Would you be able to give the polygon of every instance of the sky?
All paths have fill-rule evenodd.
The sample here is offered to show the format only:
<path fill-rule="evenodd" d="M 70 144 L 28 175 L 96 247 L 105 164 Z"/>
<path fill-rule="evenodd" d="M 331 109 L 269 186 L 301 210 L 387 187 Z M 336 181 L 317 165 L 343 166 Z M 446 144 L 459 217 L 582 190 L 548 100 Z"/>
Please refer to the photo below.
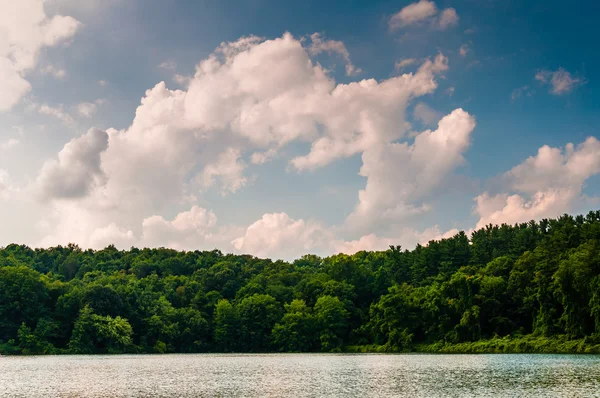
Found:
<path fill-rule="evenodd" d="M 323 255 L 385 249 L 391 244 L 408 248 L 491 224 L 516 223 L 587 212 L 600 207 L 600 31 L 596 19 L 600 4 L 590 1 L 523 1 L 503 0 L 401 1 L 143 0 L 0 0 L 0 246 L 16 243 L 44 247 L 74 243 L 84 248 L 170 247 L 181 250 L 213 250 L 290 260 L 308 253 Z"/>

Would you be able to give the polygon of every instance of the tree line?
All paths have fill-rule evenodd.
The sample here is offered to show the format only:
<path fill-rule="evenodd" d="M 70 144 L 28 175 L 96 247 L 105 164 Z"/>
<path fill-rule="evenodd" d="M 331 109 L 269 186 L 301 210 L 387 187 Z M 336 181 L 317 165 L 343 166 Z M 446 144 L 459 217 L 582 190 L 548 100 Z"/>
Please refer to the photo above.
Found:
<path fill-rule="evenodd" d="M 214 251 L 177 251 L 166 248 L 117 250 L 113 245 L 101 250 L 83 250 L 75 245 L 36 249 L 14 244 L 0 249 L 0 354 L 224 352 L 338 352 L 357 347 L 370 347 L 382 351 L 403 351 L 477 342 L 501 338 L 517 339 L 527 337 L 580 341 L 584 344 L 600 344 L 600 210 L 583 215 L 511 225 L 487 226 L 468 235 L 463 233 L 407 251 L 396 245 L 385 251 L 362 251 L 352 255 L 339 254 L 323 258 L 308 254 L 290 263 Z"/>

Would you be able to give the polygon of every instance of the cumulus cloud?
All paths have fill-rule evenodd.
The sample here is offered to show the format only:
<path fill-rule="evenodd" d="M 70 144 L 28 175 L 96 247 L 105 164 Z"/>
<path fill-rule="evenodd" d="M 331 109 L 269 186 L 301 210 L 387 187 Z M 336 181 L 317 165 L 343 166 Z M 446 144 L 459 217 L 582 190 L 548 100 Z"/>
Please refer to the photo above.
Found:
<path fill-rule="evenodd" d="M 440 13 L 434 1 L 424 0 L 419 0 L 418 2 L 412 3 L 402 9 L 391 17 L 388 24 L 390 30 L 395 30 L 406 27 L 410 25 L 417 25 L 426 23 L 437 29 L 444 30 L 457 24 L 459 17 L 454 8 L 443 9 Z"/>
<path fill-rule="evenodd" d="M 392 16 L 389 22 L 390 29 L 397 29 L 412 24 L 422 22 L 437 14 L 438 10 L 434 2 L 426 0 L 422 0 L 408 5 Z"/>
<path fill-rule="evenodd" d="M 74 36 L 81 24 L 70 16 L 55 15 L 49 19 L 44 10 L 44 0 L 0 0 L 0 48 L 0 80 L 2 85 L 0 91 L 0 111 L 5 111 L 13 107 L 32 88 L 24 77 L 26 72 L 32 69 L 37 65 L 39 52 L 42 48 L 55 46 Z"/>
<path fill-rule="evenodd" d="M 418 134 L 412 145 L 405 143 L 388 143 L 376 146 L 362 153 L 363 164 L 359 174 L 367 178 L 366 188 L 359 192 L 359 203 L 347 220 L 349 226 L 362 229 L 371 228 L 378 223 L 391 223 L 429 210 L 431 206 L 423 201 L 441 182 L 450 173 L 463 162 L 463 154 L 469 146 L 471 134 L 475 127 L 475 119 L 462 109 L 457 109 L 440 119 L 437 130 L 427 130 Z"/>
<path fill-rule="evenodd" d="M 413 145 L 397 144 L 411 128 L 405 119 L 406 107 L 416 98 L 433 92 L 437 87 L 436 78 L 448 69 L 447 58 L 440 54 L 423 62 L 415 72 L 380 81 L 369 79 L 339 85 L 324 67 L 312 60 L 310 46 L 286 33 L 282 37 L 267 40 L 253 36 L 222 44 L 196 67 L 196 72 L 184 90 L 172 90 L 163 81 L 146 91 L 130 126 L 124 129 L 93 130 L 65 145 L 57 159 L 48 160 L 39 173 L 35 184 L 44 199 L 54 199 L 47 223 L 52 226 L 42 245 L 75 242 L 83 246 L 104 244 L 112 237 L 123 244 L 160 245 L 182 248 L 194 248 L 211 245 L 259 254 L 268 252 L 279 255 L 317 250 L 330 238 L 336 240 L 335 232 L 315 221 L 295 220 L 286 215 L 269 213 L 247 228 L 229 225 L 215 226 L 208 211 L 195 208 L 169 221 L 162 215 L 182 206 L 189 206 L 208 189 L 219 190 L 222 194 L 240 191 L 252 181 L 247 163 L 260 164 L 272 158 L 291 142 L 310 143 L 309 153 L 290 159 L 290 172 L 316 169 L 344 157 L 362 153 L 364 165 L 360 172 L 369 179 L 355 213 L 367 217 L 380 211 L 384 214 L 425 211 L 430 206 L 423 202 L 428 192 L 463 159 L 460 155 L 468 143 L 468 126 L 475 123 L 465 111 L 458 110 L 445 117 L 435 132 L 427 131 L 420 134 Z M 409 164 L 406 180 L 397 181 L 374 163 L 384 160 L 389 166 Z M 377 189 L 389 190 L 392 196 L 400 189 L 397 200 L 390 197 L 381 202 L 371 200 Z M 422 158 L 428 149 L 446 155 L 427 163 Z M 203 221 L 188 228 L 181 220 L 188 216 Z M 265 231 L 283 230 L 273 243 Z M 380 173 L 385 180 L 379 185 L 376 181 Z M 333 250 L 328 242 L 322 251 Z M 297 249 L 285 245 L 293 240 Z"/>
<path fill-rule="evenodd" d="M 493 224 L 525 222 L 531 219 L 537 219 L 555 217 L 571 210 L 577 202 L 583 200 L 582 191 L 585 181 L 592 176 L 600 173 L 600 142 L 595 137 L 590 137 L 576 147 L 571 143 L 566 145 L 564 149 L 550 147 L 546 145 L 539 149 L 537 155 L 529 158 L 503 175 L 503 180 L 512 193 L 502 193 L 494 195 L 485 192 L 477 197 L 475 211 L 480 218 L 477 224 L 478 228 L 491 223 Z"/>
<path fill-rule="evenodd" d="M 585 84 L 585 80 L 573 77 L 572 74 L 563 68 L 559 68 L 557 71 L 542 70 L 538 71 L 535 76 L 535 79 L 539 81 L 543 84 L 550 84 L 550 92 L 555 95 L 563 95 L 571 92 L 579 86 Z"/>
<path fill-rule="evenodd" d="M 337 241 L 333 242 L 334 250 L 335 253 L 341 252 L 347 254 L 353 254 L 360 251 L 381 251 L 386 250 L 391 246 L 399 245 L 406 249 L 410 249 L 414 247 L 418 244 L 424 245 L 431 241 L 451 238 L 459 232 L 457 229 L 452 229 L 444 233 L 440 231 L 439 226 L 436 225 L 421 232 L 408 228 L 404 228 L 392 238 L 388 237 L 380 237 L 373 233 L 363 236 L 356 240 L 348 241 Z"/>
<path fill-rule="evenodd" d="M 321 252 L 331 238 L 331 234 L 320 224 L 312 221 L 296 220 L 291 218 L 285 213 L 270 213 L 263 215 L 261 219 L 249 226 L 244 235 L 232 241 L 233 246 L 238 252 L 251 253 L 257 256 L 271 256 L 277 258 L 283 258 L 298 257 L 303 254 L 314 252 Z"/>
<path fill-rule="evenodd" d="M 413 115 L 416 120 L 418 120 L 425 125 L 429 126 L 430 125 L 434 125 L 440 120 L 443 115 L 426 104 L 422 102 L 418 102 L 415 106 L 413 110 Z"/>
<path fill-rule="evenodd" d="M 56 66 L 51 65 L 47 65 L 47 66 L 41 69 L 40 72 L 44 75 L 50 75 L 57 79 L 62 80 L 63 80 L 67 77 L 67 73 L 64 69 L 55 67 Z"/>
<path fill-rule="evenodd" d="M 512 93 L 511 94 L 511 100 L 514 101 L 518 99 L 523 96 L 525 96 L 529 97 L 533 96 L 534 92 L 528 85 L 524 85 L 524 86 L 514 89 Z"/>
<path fill-rule="evenodd" d="M 455 229 L 442 233 L 437 225 L 420 232 L 409 228 L 403 228 L 391 237 L 381 237 L 374 234 L 365 235 L 356 240 L 347 241 L 337 238 L 335 228 L 328 228 L 316 221 L 291 218 L 287 213 L 267 213 L 247 228 L 242 236 L 233 240 L 232 244 L 237 253 L 249 253 L 259 256 L 291 260 L 305 254 L 327 254 L 338 253 L 353 254 L 362 250 L 386 250 L 391 245 L 400 245 L 406 248 L 411 248 L 418 244 L 425 244 L 432 240 L 438 240 L 453 236 L 459 231 Z"/>
<path fill-rule="evenodd" d="M 97 109 L 97 105 L 94 103 L 87 102 L 83 102 L 83 103 L 78 104 L 76 108 L 79 115 L 86 118 L 90 118 L 91 117 L 96 113 Z"/>
<path fill-rule="evenodd" d="M 36 182 L 40 194 L 43 199 L 64 199 L 83 197 L 95 186 L 104 184 L 106 176 L 102 170 L 100 156 L 108 147 L 108 134 L 100 129 L 90 129 L 87 133 L 80 137 L 74 139 L 65 145 L 58 155 L 58 159 L 47 161 L 41 169 Z"/>
<path fill-rule="evenodd" d="M 206 165 L 200 178 L 201 184 L 207 188 L 214 186 L 216 178 L 220 180 L 222 188 L 221 190 L 222 194 L 232 193 L 237 191 L 248 183 L 248 179 L 244 174 L 247 165 L 240 159 L 241 151 L 235 148 L 229 148 L 219 155 L 218 159 L 213 163 Z"/>
<path fill-rule="evenodd" d="M 458 14 L 454 8 L 448 8 L 443 10 L 438 19 L 436 23 L 437 27 L 441 30 L 444 30 L 450 27 L 457 25 L 459 20 Z"/>
<path fill-rule="evenodd" d="M 177 69 L 177 64 L 175 61 L 171 60 L 167 60 L 165 61 L 164 61 L 158 66 L 159 68 L 171 71 Z"/>
<path fill-rule="evenodd" d="M 263 164 L 268 162 L 272 160 L 277 154 L 275 150 L 273 149 L 269 149 L 268 151 L 262 152 L 254 152 L 251 156 L 251 162 L 254 164 Z"/>
<path fill-rule="evenodd" d="M 182 250 L 199 247 L 201 245 L 212 236 L 216 228 L 217 218 L 212 211 L 197 206 L 193 206 L 190 210 L 180 213 L 171 221 L 169 221 L 160 216 L 152 216 L 143 220 L 143 230 L 142 245 L 150 247 L 164 246 Z"/>
<path fill-rule="evenodd" d="M 361 68 L 356 68 L 354 64 L 351 62 L 350 55 L 343 42 L 340 41 L 323 39 L 320 33 L 315 33 L 310 36 L 311 40 L 311 44 L 308 48 L 311 55 L 316 55 L 325 52 L 330 54 L 334 53 L 340 55 L 345 61 L 346 76 L 351 76 L 361 72 Z"/>
<path fill-rule="evenodd" d="M 434 76 L 448 69 L 447 58 L 440 54 L 433 60 L 427 60 L 416 72 L 394 77 L 380 83 L 372 79 L 346 85 L 338 85 L 322 105 L 319 110 L 326 113 L 322 116 L 322 126 L 325 127 L 323 135 L 312 142 L 309 154 L 292 159 L 291 165 L 298 170 L 313 170 L 326 165 L 338 158 L 348 157 L 378 145 L 396 140 L 404 136 L 410 125 L 404 121 L 405 112 L 408 102 L 417 97 L 433 92 L 438 87 Z"/>
<path fill-rule="evenodd" d="M 19 190 L 12 183 L 9 173 L 5 169 L 0 169 L 0 199 L 5 200 L 9 198 L 11 194 Z"/>
<path fill-rule="evenodd" d="M 408 66 L 409 66 L 417 62 L 418 62 L 418 60 L 414 58 L 407 58 L 409 59 L 404 59 L 399 61 L 395 63 L 395 68 L 397 71 L 401 71 Z"/>
<path fill-rule="evenodd" d="M 8 150 L 13 148 L 19 145 L 20 143 L 19 139 L 11 138 L 3 142 L 0 142 L 0 149 L 3 150 Z"/>
<path fill-rule="evenodd" d="M 40 114 L 50 116 L 60 120 L 67 125 L 71 125 L 74 121 L 71 115 L 65 110 L 63 105 L 53 106 L 46 104 L 42 104 L 37 107 L 37 109 Z"/>
<path fill-rule="evenodd" d="M 460 56 L 464 57 L 470 52 L 470 48 L 468 44 L 464 44 L 459 48 L 459 52 Z"/>
<path fill-rule="evenodd" d="M 89 236 L 89 242 L 88 246 L 95 249 L 101 249 L 111 245 L 113 245 L 119 248 L 127 248 L 135 245 L 137 241 L 134 235 L 133 231 L 125 229 L 113 222 L 105 227 L 95 229 Z"/>

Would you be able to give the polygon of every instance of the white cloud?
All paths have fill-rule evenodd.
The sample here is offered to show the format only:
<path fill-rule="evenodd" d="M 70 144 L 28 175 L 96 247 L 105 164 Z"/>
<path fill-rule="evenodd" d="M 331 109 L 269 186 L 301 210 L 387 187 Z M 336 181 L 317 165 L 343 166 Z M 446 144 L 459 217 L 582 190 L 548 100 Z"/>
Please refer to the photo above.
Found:
<path fill-rule="evenodd" d="M 417 62 L 418 60 L 414 58 L 407 58 L 409 59 L 404 59 L 399 61 L 395 63 L 395 69 L 398 71 L 400 71 L 409 66 Z"/>
<path fill-rule="evenodd" d="M 45 115 L 54 117 L 60 120 L 66 124 L 69 125 L 73 124 L 74 121 L 70 114 L 66 112 L 63 105 L 59 105 L 54 107 L 46 104 L 42 104 L 37 109 L 39 113 Z"/>
<path fill-rule="evenodd" d="M 575 204 L 583 200 L 582 191 L 585 181 L 592 176 L 600 173 L 600 142 L 595 137 L 591 137 L 576 147 L 569 142 L 563 150 L 546 146 L 540 148 L 536 156 L 529 157 L 526 161 L 502 175 L 506 185 L 514 194 L 505 193 L 494 195 L 485 192 L 476 198 L 476 212 L 480 218 L 477 224 L 478 228 L 491 223 L 495 224 L 524 222 L 534 219 L 555 217 L 571 210 Z"/>
<path fill-rule="evenodd" d="M 173 77 L 173 80 L 180 85 L 184 87 L 187 87 L 191 81 L 193 77 L 179 74 L 175 74 Z"/>
<path fill-rule="evenodd" d="M 360 251 L 381 251 L 386 250 L 391 246 L 399 245 L 406 249 L 412 249 L 418 244 L 426 244 L 433 240 L 439 240 L 452 237 L 459 232 L 457 229 L 452 229 L 442 234 L 437 225 L 420 232 L 409 228 L 404 228 L 393 237 L 382 238 L 374 234 L 365 235 L 357 240 L 349 241 L 337 241 L 333 242 L 334 248 L 333 253 L 340 253 L 353 254 Z"/>
<path fill-rule="evenodd" d="M 443 115 L 426 104 L 422 102 L 420 102 L 415 105 L 413 112 L 414 118 L 419 121 L 425 125 L 429 126 L 430 125 L 434 125 L 440 120 Z"/>
<path fill-rule="evenodd" d="M 90 118 L 91 117 L 96 113 L 97 109 L 97 105 L 94 103 L 87 102 L 83 102 L 83 103 L 78 104 L 76 108 L 79 115 L 86 118 Z"/>
<path fill-rule="evenodd" d="M 270 161 L 275 157 L 277 153 L 274 149 L 269 149 L 268 151 L 262 152 L 256 152 L 252 154 L 250 159 L 253 164 L 263 164 Z"/>
<path fill-rule="evenodd" d="M 104 245 L 111 237 L 128 246 L 133 238 L 137 244 L 195 248 L 201 245 L 263 253 L 259 246 L 264 239 L 271 252 L 283 255 L 287 249 L 278 242 L 289 242 L 294 232 L 301 235 L 295 254 L 318 248 L 334 233 L 317 222 L 290 219 L 280 215 L 263 217 L 250 228 L 224 225 L 193 228 L 177 227 L 179 216 L 170 222 L 160 215 L 188 205 L 207 189 L 217 189 L 222 193 L 237 192 L 251 182 L 245 159 L 257 164 L 268 161 L 290 143 L 297 141 L 311 143 L 310 153 L 289 160 L 295 170 L 314 170 L 342 157 L 363 153 L 363 173 L 369 180 L 356 213 L 364 207 L 385 213 L 400 212 L 402 206 L 415 213 L 427 209 L 424 198 L 438 179 L 444 178 L 462 158 L 459 132 L 472 117 L 457 109 L 437 131 L 420 133 L 415 145 L 403 148 L 391 143 L 405 137 L 410 128 L 405 119 L 406 107 L 416 98 L 433 92 L 437 87 L 436 77 L 447 69 L 447 58 L 440 54 L 432 60 L 427 60 L 414 72 L 381 81 L 367 79 L 347 84 L 337 84 L 324 68 L 310 59 L 310 51 L 288 33 L 272 41 L 249 36 L 232 43 L 224 43 L 212 54 L 197 65 L 196 72 L 185 90 L 170 90 L 163 81 L 147 91 L 136 111 L 132 124 L 125 129 L 90 132 L 67 143 L 56 159 L 48 161 L 37 176 L 36 187 L 44 198 L 51 199 L 52 210 L 44 221 L 49 227 L 42 245 L 75 242 L 81 245 Z M 380 155 L 394 163 L 397 157 L 409 156 L 414 177 L 409 177 L 396 202 L 368 204 L 376 178 L 373 164 Z M 286 232 L 273 243 L 264 234 L 257 238 L 253 232 L 276 227 Z M 423 164 L 421 151 L 427 149 L 446 154 L 430 163 L 438 166 Z M 194 214 L 209 214 L 192 208 Z M 328 242 L 323 251 L 333 249 Z M 386 187 L 393 182 L 386 176 Z"/>
<path fill-rule="evenodd" d="M 332 93 L 321 100 L 319 111 L 323 114 L 320 118 L 325 134 L 313 141 L 310 152 L 304 156 L 299 156 L 291 160 L 292 166 L 298 170 L 313 170 L 326 165 L 338 158 L 351 156 L 383 143 L 391 142 L 404 136 L 410 125 L 404 121 L 406 105 L 415 98 L 432 92 L 438 87 L 434 77 L 447 69 L 447 58 L 440 54 L 433 61 L 427 60 L 414 74 L 410 73 L 395 77 L 379 83 L 372 79 L 346 85 L 338 85 Z"/>
<path fill-rule="evenodd" d="M 167 60 L 165 61 L 164 61 L 158 66 L 159 68 L 171 71 L 177 69 L 177 65 L 175 61 L 171 60 Z"/>
<path fill-rule="evenodd" d="M 12 193 L 18 191 L 18 188 L 13 185 L 9 174 L 6 170 L 0 169 L 0 199 L 5 200 L 9 199 Z"/>
<path fill-rule="evenodd" d="M 334 40 L 324 40 L 319 33 L 314 33 L 310 36 L 311 40 L 311 44 L 308 48 L 310 55 L 316 55 L 325 52 L 330 54 L 334 53 L 340 55 L 345 61 L 346 76 L 351 76 L 361 72 L 361 68 L 356 68 L 354 64 L 351 62 L 350 55 L 343 42 Z"/>
<path fill-rule="evenodd" d="M 519 98 L 523 96 L 525 96 L 529 97 L 533 96 L 534 92 L 528 85 L 526 85 L 521 87 L 514 89 L 512 93 L 511 94 L 511 100 L 514 101 Z"/>
<path fill-rule="evenodd" d="M 412 3 L 402 9 L 391 17 L 388 24 L 390 30 L 395 30 L 412 25 L 417 25 L 427 23 L 436 29 L 444 30 L 457 24 L 459 17 L 454 8 L 447 8 L 438 13 L 438 9 L 436 5 L 433 1 L 425 0 L 419 0 L 418 2 Z"/>
<path fill-rule="evenodd" d="M 243 236 L 232 241 L 232 245 L 238 252 L 249 253 L 258 256 L 269 256 L 275 258 L 283 258 L 298 257 L 307 253 L 321 252 L 331 239 L 331 234 L 323 226 L 316 222 L 292 219 L 285 213 L 271 213 L 263 215 L 261 219 L 249 226 Z"/>
<path fill-rule="evenodd" d="M 56 79 L 63 80 L 67 77 L 67 73 L 64 69 L 58 68 L 52 65 L 47 65 L 47 66 L 41 69 L 40 72 L 44 75 L 50 75 L 56 78 Z"/>
<path fill-rule="evenodd" d="M 241 150 L 234 148 L 229 148 L 219 155 L 215 162 L 205 166 L 202 174 L 200 178 L 202 186 L 206 188 L 214 186 L 216 179 L 220 180 L 222 188 L 221 191 L 223 195 L 235 192 L 246 185 L 249 179 L 243 175 L 247 165 L 240 158 Z"/>
<path fill-rule="evenodd" d="M 36 66 L 40 50 L 45 47 L 52 47 L 72 37 L 80 27 L 80 23 L 73 18 L 68 16 L 56 15 L 51 18 L 47 17 L 44 10 L 44 0 L 0 0 L 0 57 L 0 80 L 2 84 L 0 92 L 0 111 L 5 111 L 13 107 L 32 88 L 24 78 L 25 73 Z"/>
<path fill-rule="evenodd" d="M 99 83 L 97 84 L 101 86 L 105 86 L 109 83 L 108 82 L 104 80 L 100 80 L 96 83 Z"/>
<path fill-rule="evenodd" d="M 305 254 L 325 254 L 340 253 L 353 254 L 362 250 L 386 250 L 391 245 L 400 245 L 406 248 L 412 248 L 418 243 L 425 244 L 432 240 L 437 240 L 454 236 L 458 231 L 454 229 L 442 234 L 437 225 L 421 232 L 408 228 L 403 228 L 392 237 L 380 237 L 374 234 L 365 235 L 356 240 L 346 241 L 337 238 L 334 230 L 314 221 L 291 218 L 287 213 L 269 213 L 263 215 L 259 220 L 249 226 L 244 232 L 242 236 L 232 241 L 233 248 L 239 253 L 250 253 L 257 256 L 291 260 Z"/>
<path fill-rule="evenodd" d="M 450 27 L 457 25 L 459 20 L 458 14 L 454 8 L 448 8 L 443 10 L 437 22 L 437 26 L 440 30 L 444 30 Z"/>
<path fill-rule="evenodd" d="M 135 245 L 137 241 L 134 235 L 133 231 L 124 229 L 113 222 L 105 227 L 96 229 L 90 234 L 88 246 L 95 249 L 101 249 L 111 245 L 124 249 Z"/>
<path fill-rule="evenodd" d="M 570 72 L 566 71 L 563 67 L 555 71 L 542 70 L 537 72 L 534 78 L 544 84 L 549 84 L 551 87 L 550 92 L 555 95 L 561 95 L 570 93 L 577 87 L 585 84 L 585 80 L 573 77 Z"/>
<path fill-rule="evenodd" d="M 459 52 L 460 56 L 465 57 L 470 51 L 469 45 L 468 44 L 464 44 L 460 46 Z"/>
<path fill-rule="evenodd" d="M 164 246 L 179 249 L 195 249 L 211 237 L 216 230 L 217 218 L 213 212 L 197 206 L 193 206 L 191 210 L 178 214 L 172 221 L 168 221 L 160 216 L 155 216 L 149 217 L 143 220 L 143 233 L 142 242 L 144 246 L 151 247 Z"/>
<path fill-rule="evenodd" d="M 391 17 L 389 24 L 390 29 L 394 30 L 411 24 L 422 22 L 437 14 L 438 10 L 434 2 L 426 0 L 421 0 L 405 7 Z"/>
<path fill-rule="evenodd" d="M 360 175 L 368 178 L 365 189 L 359 192 L 359 203 L 347 220 L 349 226 L 356 229 L 368 229 L 380 223 L 389 224 L 429 210 L 430 206 L 422 201 L 444 180 L 444 178 L 463 162 L 463 152 L 469 147 L 471 134 L 475 127 L 475 119 L 461 108 L 441 118 L 436 131 L 427 130 L 417 135 L 412 146 L 406 143 L 387 143 L 373 147 L 362 154 L 363 164 L 360 170 Z"/>
<path fill-rule="evenodd" d="M 63 149 L 59 152 L 57 160 L 49 160 L 43 166 L 37 178 L 36 184 L 42 199 L 65 199 L 82 197 L 88 194 L 93 187 L 104 184 L 106 177 L 101 167 L 100 155 L 108 148 L 108 134 L 100 129 L 90 129 L 86 134 L 73 140 L 65 145 Z"/>
<path fill-rule="evenodd" d="M 20 144 L 20 141 L 19 140 L 14 138 L 11 138 L 4 142 L 1 142 L 0 145 L 0 149 L 2 150 L 6 150 L 11 149 L 15 147 Z"/>

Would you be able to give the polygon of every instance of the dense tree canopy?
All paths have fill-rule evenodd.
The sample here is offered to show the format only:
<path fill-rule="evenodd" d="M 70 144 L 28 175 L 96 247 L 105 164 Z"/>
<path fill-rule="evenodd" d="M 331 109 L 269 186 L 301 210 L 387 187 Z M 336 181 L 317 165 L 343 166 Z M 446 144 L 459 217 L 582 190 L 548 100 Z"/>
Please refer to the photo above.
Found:
<path fill-rule="evenodd" d="M 375 346 L 387 351 L 410 350 L 424 344 L 459 344 L 507 336 L 514 338 L 530 336 L 576 340 L 597 344 L 600 339 L 600 210 L 587 215 L 514 225 L 490 226 L 473 232 L 470 237 L 464 233 L 407 251 L 396 245 L 383 252 L 359 252 L 353 255 L 340 254 L 325 258 L 307 255 L 290 263 L 242 255 L 222 254 L 219 250 L 181 252 L 168 249 L 135 249 L 121 251 L 112 246 L 99 251 L 83 250 L 74 245 L 34 250 L 22 245 L 10 245 L 0 250 L 0 353 L 241 352 L 285 351 L 289 352 L 342 351 L 351 346 Z"/>

